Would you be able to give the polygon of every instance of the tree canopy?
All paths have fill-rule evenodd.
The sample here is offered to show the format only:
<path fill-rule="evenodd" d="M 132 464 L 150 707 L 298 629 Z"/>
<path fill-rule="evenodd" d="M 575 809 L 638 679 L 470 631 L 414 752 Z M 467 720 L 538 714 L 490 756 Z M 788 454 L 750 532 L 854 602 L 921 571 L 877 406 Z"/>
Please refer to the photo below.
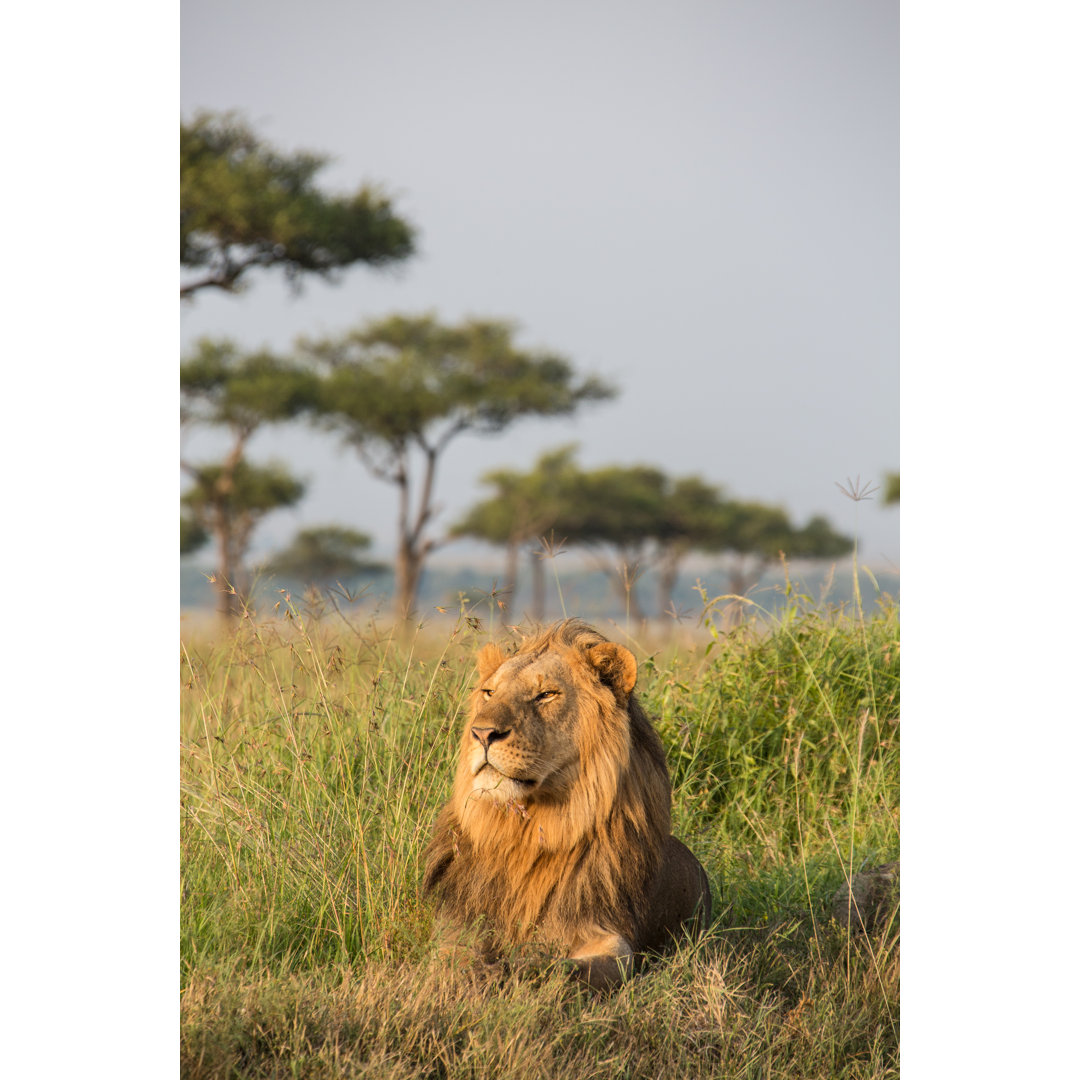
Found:
<path fill-rule="evenodd" d="M 436 508 L 433 501 L 436 465 L 449 443 L 461 433 L 495 434 L 525 416 L 572 416 L 581 405 L 612 398 L 616 390 L 598 377 L 578 377 L 568 359 L 547 350 L 523 349 L 514 344 L 516 329 L 511 322 L 471 319 L 449 326 L 429 315 L 394 315 L 369 323 L 340 337 L 299 342 L 298 358 L 321 375 L 319 405 L 322 423 L 355 449 L 373 474 L 399 487 L 398 548 L 395 569 L 398 610 L 405 617 L 411 611 L 423 563 L 435 542 L 427 532 Z"/>
<path fill-rule="evenodd" d="M 232 340 L 203 338 L 196 343 L 191 353 L 180 365 L 181 423 L 227 426 L 238 441 L 246 441 L 261 424 L 289 420 L 314 407 L 318 397 L 318 381 L 314 374 L 267 350 L 243 351 Z"/>
<path fill-rule="evenodd" d="M 373 542 L 368 534 L 344 526 L 326 525 L 300 530 L 287 548 L 271 557 L 268 567 L 274 573 L 302 581 L 306 584 L 322 584 L 350 579 L 362 574 L 381 574 L 389 569 L 385 564 L 365 557 Z"/>
<path fill-rule="evenodd" d="M 322 392 L 323 410 L 331 425 L 357 448 L 387 455 L 389 472 L 397 470 L 399 448 L 406 444 L 440 450 L 458 433 L 469 430 L 479 434 L 496 434 L 520 417 L 568 415 L 582 403 L 612 398 L 615 389 L 596 377 L 577 379 L 569 360 L 548 351 L 520 349 L 513 344 L 515 325 L 502 321 L 470 319 L 453 326 L 440 324 L 433 314 L 416 316 L 396 315 L 373 321 L 338 338 L 300 341 L 299 356 L 325 373 Z"/>
<path fill-rule="evenodd" d="M 242 459 L 227 477 L 220 463 L 193 467 L 193 486 L 181 497 L 182 504 L 190 509 L 198 523 L 204 523 L 219 507 L 240 520 L 249 522 L 276 508 L 295 504 L 303 495 L 306 485 L 291 475 L 284 464 L 276 462 L 260 467 Z"/>
<path fill-rule="evenodd" d="M 389 197 L 376 186 L 364 185 L 348 195 L 328 195 L 314 183 L 329 158 L 309 152 L 283 153 L 266 144 L 237 115 L 202 112 L 180 127 L 180 264 L 192 273 L 181 286 L 180 297 L 189 297 L 205 287 L 239 292 L 252 268 L 281 267 L 294 285 L 309 272 L 327 278 L 359 262 L 378 267 L 405 259 L 415 251 L 414 227 L 396 213 Z"/>
<path fill-rule="evenodd" d="M 853 541 L 851 537 L 836 532 L 826 518 L 821 515 L 815 515 L 809 519 L 805 525 L 794 531 L 784 552 L 794 558 L 826 559 L 846 554 L 852 550 Z"/>
<path fill-rule="evenodd" d="M 451 527 L 450 536 L 470 536 L 498 544 L 515 539 L 519 542 L 542 535 L 558 521 L 566 518 L 582 474 L 573 459 L 576 453 L 576 443 L 542 453 L 531 470 L 499 469 L 487 472 L 480 481 L 495 490 L 489 498 L 475 505 L 467 514 Z"/>

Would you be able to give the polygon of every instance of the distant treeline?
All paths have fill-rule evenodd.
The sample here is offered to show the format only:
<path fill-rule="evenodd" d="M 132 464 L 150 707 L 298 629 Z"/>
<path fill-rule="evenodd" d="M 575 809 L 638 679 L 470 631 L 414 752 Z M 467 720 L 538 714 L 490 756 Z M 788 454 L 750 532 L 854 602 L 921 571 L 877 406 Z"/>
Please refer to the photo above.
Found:
<path fill-rule="evenodd" d="M 439 610 L 456 615 L 463 605 L 479 617 L 499 619 L 499 599 L 505 596 L 497 573 L 464 562 L 460 567 L 428 566 L 419 585 L 418 613 L 422 619 L 439 615 Z M 591 619 L 625 619 L 626 607 L 618 607 L 607 577 L 602 571 L 575 568 L 560 570 L 557 580 L 549 573 L 541 612 L 534 612 L 531 590 L 514 605 L 514 619 L 548 619 L 561 617 L 564 602 L 568 613 Z M 393 617 L 393 574 L 387 573 L 360 576 L 319 589 L 347 611 Z M 833 566 L 818 564 L 791 568 L 789 574 L 792 591 L 832 604 L 849 606 L 854 601 L 851 565 L 842 560 Z M 710 600 L 729 592 L 730 575 L 722 566 L 700 572 L 688 571 L 675 589 L 672 600 L 681 622 L 693 626 L 701 613 L 704 601 L 696 586 L 700 583 Z M 293 606 L 303 605 L 309 588 L 301 582 L 269 573 L 256 576 L 250 602 L 257 615 L 271 615 L 287 593 Z M 180 577 L 181 609 L 212 612 L 216 596 L 206 587 L 211 568 L 193 565 L 194 560 L 185 560 Z M 863 607 L 870 610 L 880 595 L 899 601 L 899 572 L 875 569 L 871 572 L 861 570 L 859 583 Z M 767 611 L 776 612 L 788 606 L 783 568 L 767 569 L 748 596 Z M 676 621 L 670 610 L 662 614 L 650 599 L 650 574 L 639 581 L 646 616 L 657 626 Z"/>

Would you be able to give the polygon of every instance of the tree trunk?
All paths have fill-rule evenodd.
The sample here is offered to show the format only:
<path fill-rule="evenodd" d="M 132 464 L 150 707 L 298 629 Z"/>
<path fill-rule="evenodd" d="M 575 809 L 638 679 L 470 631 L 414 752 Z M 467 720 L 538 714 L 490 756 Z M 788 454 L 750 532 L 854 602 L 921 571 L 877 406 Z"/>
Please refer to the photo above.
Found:
<path fill-rule="evenodd" d="M 620 611 L 624 611 L 630 619 L 639 624 L 647 620 L 638 600 L 636 588 L 636 580 L 624 567 L 605 569 L 612 586 L 612 593 L 615 603 Z"/>
<path fill-rule="evenodd" d="M 506 558 L 506 563 L 500 609 L 500 622 L 505 626 L 511 621 L 516 589 L 516 584 L 520 543 L 519 539 L 513 538 L 507 543 Z"/>
<path fill-rule="evenodd" d="M 658 582 L 657 590 L 658 612 L 660 618 L 674 617 L 675 611 L 673 600 L 673 593 L 678 579 L 679 565 L 684 553 L 672 546 L 664 552 L 657 566 Z"/>
<path fill-rule="evenodd" d="M 638 600 L 636 586 L 636 582 L 631 581 L 625 586 L 626 604 L 626 609 L 629 616 L 635 622 L 639 624 L 646 622 L 646 616 L 641 607 Z"/>
<path fill-rule="evenodd" d="M 228 534 L 228 526 L 222 514 L 218 514 L 217 537 L 219 552 L 217 579 L 215 583 L 218 591 L 218 613 L 225 619 L 238 615 L 236 597 L 230 589 L 234 586 L 230 538 Z"/>
<path fill-rule="evenodd" d="M 741 561 L 734 564 L 729 573 L 728 593 L 745 597 L 746 594 L 749 576 L 744 565 Z"/>
<path fill-rule="evenodd" d="M 228 508 L 228 498 L 232 490 L 235 470 L 242 457 L 246 443 L 253 431 L 242 428 L 236 435 L 233 445 L 223 463 L 214 489 L 209 496 L 209 519 L 205 524 L 215 538 L 219 553 L 215 584 L 218 591 L 218 613 L 226 619 L 239 616 L 242 612 L 240 583 L 236 579 L 239 574 L 244 545 L 235 534 L 236 523 L 230 515 Z M 190 474 L 197 477 L 198 469 L 182 460 L 181 467 Z"/>
<path fill-rule="evenodd" d="M 643 572 L 643 563 L 641 551 L 620 549 L 618 553 L 619 563 L 616 567 L 612 579 L 616 594 L 629 618 L 640 624 L 647 621 L 638 601 L 636 586 Z"/>
<path fill-rule="evenodd" d="M 544 572 L 542 551 L 534 551 L 532 561 L 532 602 L 530 614 L 535 621 L 542 622 L 544 618 L 545 612 L 546 582 Z"/>
<path fill-rule="evenodd" d="M 215 583 L 218 591 L 218 611 L 220 616 L 227 620 L 241 615 L 240 590 L 237 578 L 239 571 L 239 561 L 233 521 L 227 510 L 222 497 L 214 508 L 213 523 L 213 530 L 216 535 L 219 553 L 217 574 Z"/>
<path fill-rule="evenodd" d="M 404 539 L 399 546 L 396 559 L 395 572 L 398 615 L 403 622 L 412 621 L 422 569 L 422 556 Z"/>
<path fill-rule="evenodd" d="M 399 489 L 399 542 L 395 571 L 396 602 L 399 616 L 405 623 L 412 620 L 424 562 L 433 545 L 432 541 L 422 538 L 432 513 L 431 501 L 438 448 L 420 442 L 424 457 L 424 469 L 415 516 L 410 524 L 410 488 L 407 455 L 402 451 L 393 478 Z"/>
<path fill-rule="evenodd" d="M 761 560 L 745 560 L 740 558 L 733 564 L 729 574 L 729 593 L 746 597 L 750 588 L 757 584 L 765 567 L 765 562 Z M 729 605 L 725 620 L 727 626 L 732 627 L 742 624 L 746 605 L 733 600 Z"/>

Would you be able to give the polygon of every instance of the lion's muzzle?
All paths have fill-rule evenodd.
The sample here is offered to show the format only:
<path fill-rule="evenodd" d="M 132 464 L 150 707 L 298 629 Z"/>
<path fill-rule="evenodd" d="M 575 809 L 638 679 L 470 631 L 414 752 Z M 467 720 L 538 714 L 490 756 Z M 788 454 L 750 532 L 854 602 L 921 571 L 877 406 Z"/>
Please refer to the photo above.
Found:
<path fill-rule="evenodd" d="M 518 720 L 513 709 L 504 702 L 486 702 L 477 712 L 469 729 L 472 773 L 482 781 L 485 788 L 502 788 L 518 796 L 535 785 L 535 780 L 517 775 L 528 770 L 529 766 L 515 736 L 520 734 Z"/>
<path fill-rule="evenodd" d="M 505 703 L 487 702 L 478 710 L 471 728 L 471 735 L 484 749 L 486 758 L 490 748 L 495 742 L 505 739 L 511 734 L 514 724 L 514 713 Z"/>

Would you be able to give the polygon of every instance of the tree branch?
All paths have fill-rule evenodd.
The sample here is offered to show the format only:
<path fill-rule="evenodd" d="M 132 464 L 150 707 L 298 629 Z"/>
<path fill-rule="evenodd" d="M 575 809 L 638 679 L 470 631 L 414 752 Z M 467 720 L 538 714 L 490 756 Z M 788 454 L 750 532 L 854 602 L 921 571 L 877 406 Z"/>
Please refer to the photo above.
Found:
<path fill-rule="evenodd" d="M 475 426 L 468 416 L 460 416 L 436 439 L 433 450 L 437 453 L 441 453 L 455 436 Z M 421 440 L 421 446 L 427 453 L 430 448 L 428 442 Z"/>
<path fill-rule="evenodd" d="M 180 290 L 180 299 L 189 298 L 198 290 L 209 287 L 215 287 L 227 292 L 234 292 L 237 281 L 250 267 L 257 265 L 267 266 L 272 264 L 272 258 L 265 253 L 259 253 L 238 261 L 233 261 L 227 253 L 220 252 L 224 265 L 219 269 L 198 280 L 181 285 Z"/>
<path fill-rule="evenodd" d="M 195 292 L 208 287 L 219 288 L 227 292 L 234 292 L 233 282 L 223 280 L 216 274 L 211 276 L 181 285 L 179 293 L 181 299 L 190 298 Z"/>
<path fill-rule="evenodd" d="M 435 469 L 437 461 L 438 449 L 422 443 L 426 460 L 422 484 L 415 522 L 410 535 L 410 544 L 415 545 L 419 542 L 421 533 L 432 516 L 432 509 L 431 502 L 433 491 Z"/>
<path fill-rule="evenodd" d="M 400 482 L 400 473 L 403 467 L 403 454 L 400 447 L 391 451 L 386 462 L 382 463 L 371 453 L 363 439 L 346 439 L 346 443 L 355 449 L 362 462 L 375 476 L 383 481 L 396 484 Z"/>

